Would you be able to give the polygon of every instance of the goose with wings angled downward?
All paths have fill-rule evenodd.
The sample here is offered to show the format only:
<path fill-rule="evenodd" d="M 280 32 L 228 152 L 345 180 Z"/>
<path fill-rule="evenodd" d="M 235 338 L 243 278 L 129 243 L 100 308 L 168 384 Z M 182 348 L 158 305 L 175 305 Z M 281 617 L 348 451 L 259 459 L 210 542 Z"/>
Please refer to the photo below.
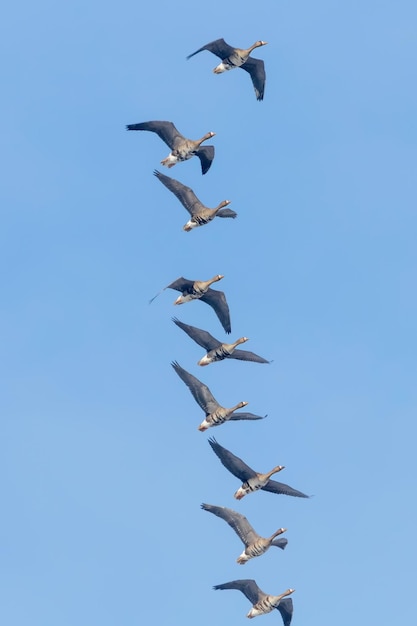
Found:
<path fill-rule="evenodd" d="M 251 52 L 257 48 L 266 45 L 267 42 L 259 40 L 247 49 L 234 48 L 226 43 L 224 39 L 222 38 L 209 43 L 187 56 L 187 60 L 200 52 L 206 50 L 212 53 L 221 59 L 221 63 L 214 68 L 213 72 L 219 74 L 232 69 L 240 67 L 250 74 L 256 97 L 258 101 L 263 100 L 265 87 L 266 77 L 264 64 L 263 60 L 254 58 L 250 56 Z"/>

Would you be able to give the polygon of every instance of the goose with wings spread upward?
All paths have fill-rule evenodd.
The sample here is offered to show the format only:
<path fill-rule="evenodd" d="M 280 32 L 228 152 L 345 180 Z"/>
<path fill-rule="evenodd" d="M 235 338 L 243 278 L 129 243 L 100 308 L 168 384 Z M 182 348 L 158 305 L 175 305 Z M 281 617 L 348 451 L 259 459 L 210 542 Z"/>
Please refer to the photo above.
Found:
<path fill-rule="evenodd" d="M 183 230 L 188 232 L 197 227 L 207 224 L 216 217 L 231 218 L 236 218 L 237 214 L 229 208 L 223 208 L 230 204 L 231 200 L 224 200 L 216 207 L 212 209 L 207 207 L 201 203 L 191 188 L 184 185 L 178 181 L 163 174 L 155 169 L 154 174 L 162 184 L 163 184 L 174 194 L 191 216 L 189 221 L 183 226 Z"/>
<path fill-rule="evenodd" d="M 194 398 L 205 413 L 205 418 L 198 428 L 201 431 L 205 431 L 210 427 L 219 426 L 227 421 L 248 420 L 259 420 L 264 418 L 247 412 L 237 413 L 234 412 L 246 406 L 249 402 L 243 401 L 231 408 L 224 408 L 216 401 L 209 388 L 195 377 L 184 369 L 176 362 L 172 362 L 171 364 L 177 374 L 189 388 Z"/>
<path fill-rule="evenodd" d="M 207 354 L 198 361 L 198 365 L 205 366 L 211 363 L 222 360 L 226 358 L 230 358 L 247 361 L 251 361 L 259 363 L 269 363 L 271 362 L 259 356 L 252 352 L 244 350 L 235 350 L 237 346 L 249 340 L 245 337 L 241 337 L 234 342 L 229 344 L 220 342 L 209 333 L 203 330 L 184 323 L 176 318 L 172 318 L 175 324 L 187 333 L 194 341 L 207 350 Z"/>
<path fill-rule="evenodd" d="M 162 290 L 163 291 L 168 288 L 183 292 L 175 301 L 174 304 L 178 305 L 198 299 L 208 304 L 212 307 L 220 321 L 226 333 L 231 333 L 230 313 L 224 292 L 209 288 L 214 282 L 218 282 L 225 277 L 219 274 L 210 279 L 206 281 L 194 281 L 181 277 L 177 279 Z M 149 301 L 152 302 L 161 292 L 160 292 Z"/>
<path fill-rule="evenodd" d="M 218 443 L 213 437 L 208 440 L 211 447 L 222 463 L 231 473 L 242 481 L 242 484 L 233 496 L 239 500 L 248 494 L 260 489 L 269 492 L 304 498 L 310 497 L 286 484 L 271 480 L 272 475 L 279 472 L 284 469 L 284 466 L 277 466 L 267 473 L 260 473 L 256 472 L 239 458 Z"/>
<path fill-rule="evenodd" d="M 195 155 L 200 159 L 203 176 L 208 171 L 214 158 L 214 146 L 201 146 L 202 143 L 216 134 L 213 132 L 207 132 L 201 139 L 193 140 L 185 138 L 176 128 L 172 122 L 168 121 L 149 121 L 149 122 L 130 124 L 126 126 L 126 130 L 141 130 L 154 132 L 171 148 L 171 152 L 166 158 L 161 161 L 161 164 L 170 168 L 178 163 L 189 159 Z"/>
<path fill-rule="evenodd" d="M 268 43 L 264 41 L 257 41 L 252 46 L 247 49 L 234 48 L 227 44 L 223 38 L 221 38 L 207 44 L 186 57 L 188 59 L 202 51 L 207 50 L 211 52 L 221 59 L 221 63 L 214 68 L 213 72 L 217 74 L 239 67 L 249 73 L 251 77 L 257 100 L 263 101 L 266 77 L 264 63 L 262 60 L 250 57 L 251 51 Z"/>
<path fill-rule="evenodd" d="M 250 579 L 242 579 L 233 581 L 219 585 L 214 586 L 214 590 L 222 590 L 235 589 L 241 591 L 253 605 L 246 617 L 251 618 L 271 612 L 275 609 L 279 610 L 283 620 L 284 626 L 290 626 L 293 612 L 293 606 L 292 599 L 286 597 L 292 594 L 295 590 L 290 588 L 281 594 L 277 595 L 265 594 L 258 586 L 254 580 Z"/>
<path fill-rule="evenodd" d="M 255 531 L 244 515 L 226 507 L 218 506 L 202 503 L 202 509 L 210 512 L 226 521 L 239 537 L 246 547 L 237 560 L 237 564 L 244 564 L 249 560 L 264 554 L 272 545 L 284 550 L 287 544 L 287 539 L 281 538 L 275 539 L 287 530 L 284 528 L 280 528 L 268 538 L 261 537 Z"/>

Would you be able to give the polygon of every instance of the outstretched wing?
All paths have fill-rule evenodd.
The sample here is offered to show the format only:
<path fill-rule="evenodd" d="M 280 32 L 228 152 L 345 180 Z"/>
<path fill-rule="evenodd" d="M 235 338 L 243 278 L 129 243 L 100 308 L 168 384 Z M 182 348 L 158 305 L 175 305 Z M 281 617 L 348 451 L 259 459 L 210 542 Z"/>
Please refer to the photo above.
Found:
<path fill-rule="evenodd" d="M 198 212 L 203 205 L 199 200 L 191 188 L 184 185 L 178 181 L 161 173 L 155 169 L 154 174 L 158 179 L 163 184 L 173 193 L 182 204 L 191 216 L 196 212 Z"/>
<path fill-rule="evenodd" d="M 172 122 L 166 121 L 151 121 L 143 123 L 131 124 L 126 126 L 127 130 L 144 130 L 154 132 L 172 149 L 174 148 L 176 143 L 185 139 L 183 135 L 178 131 Z"/>
<path fill-rule="evenodd" d="M 211 166 L 215 155 L 215 150 L 214 146 L 208 145 L 205 146 L 201 146 L 195 151 L 195 155 L 200 159 L 202 171 L 203 175 L 207 173 Z"/>
<path fill-rule="evenodd" d="M 253 469 L 246 464 L 238 457 L 231 453 L 230 451 L 218 444 L 215 438 L 209 438 L 208 442 L 222 463 L 232 474 L 243 482 L 248 480 L 256 475 Z"/>
<path fill-rule="evenodd" d="M 192 57 L 202 51 L 207 50 L 212 53 L 219 57 L 220 59 L 224 59 L 229 56 L 234 52 L 234 48 L 228 45 L 223 38 L 221 38 L 205 45 L 186 57 L 188 60 Z"/>
<path fill-rule="evenodd" d="M 175 371 L 187 386 L 190 390 L 194 398 L 201 408 L 207 415 L 215 411 L 219 406 L 219 405 L 210 391 L 208 387 L 191 374 L 184 369 L 176 362 L 172 362 L 171 364 Z"/>
<path fill-rule="evenodd" d="M 194 281 L 183 278 L 185 277 L 180 277 L 167 286 L 165 289 L 170 288 L 179 291 L 183 293 L 191 293 L 194 283 Z"/>
<path fill-rule="evenodd" d="M 260 416 L 253 414 L 249 412 L 237 412 L 232 414 L 229 418 L 230 421 L 247 420 L 260 420 L 265 418 L 267 416 Z"/>
<path fill-rule="evenodd" d="M 190 292 L 194 283 L 191 281 L 182 277 L 180 277 L 170 284 L 165 287 L 149 300 L 149 304 L 153 302 L 163 291 L 169 288 L 177 290 L 183 292 Z"/>
<path fill-rule="evenodd" d="M 285 598 L 281 600 L 277 608 L 281 615 L 283 620 L 284 626 L 290 626 L 292 618 L 293 612 L 293 603 L 292 598 Z"/>
<path fill-rule="evenodd" d="M 228 208 L 224 208 L 226 209 L 222 209 L 217 213 L 217 217 L 228 218 L 235 218 L 237 217 L 237 213 L 234 211 Z"/>
<path fill-rule="evenodd" d="M 235 531 L 241 540 L 246 546 L 256 541 L 259 537 L 245 516 L 231 509 L 224 507 L 216 506 L 208 504 L 202 504 L 201 507 L 205 510 L 210 512 L 226 521 L 231 528 Z"/>
<path fill-rule="evenodd" d="M 288 541 L 287 539 L 283 538 L 279 538 L 273 540 L 271 545 L 274 546 L 278 547 L 283 550 L 284 550 L 287 545 Z"/>
<path fill-rule="evenodd" d="M 208 332 L 186 324 L 182 322 L 176 318 L 172 318 L 172 321 L 185 332 L 197 343 L 208 351 L 216 348 L 222 344 L 216 339 Z"/>
<path fill-rule="evenodd" d="M 236 589 L 242 592 L 248 599 L 252 604 L 256 604 L 260 598 L 265 595 L 260 589 L 254 580 L 250 579 L 242 579 L 233 581 L 212 587 L 216 590 Z"/>
<path fill-rule="evenodd" d="M 265 87 L 266 76 L 264 62 L 263 60 L 253 58 L 249 57 L 247 61 L 242 65 L 240 67 L 249 73 L 251 77 L 257 100 L 259 101 L 263 100 Z"/>
<path fill-rule="evenodd" d="M 293 488 L 286 484 L 273 480 L 269 480 L 267 484 L 260 489 L 270 492 L 278 494 L 282 494 L 290 496 L 305 498 L 309 498 L 309 496 Z"/>
<path fill-rule="evenodd" d="M 199 299 L 208 304 L 213 308 L 221 323 L 226 333 L 230 333 L 231 331 L 230 313 L 229 309 L 224 292 L 215 290 L 210 288 L 209 287 L 208 291 Z"/>
<path fill-rule="evenodd" d="M 260 363 L 271 363 L 271 362 L 250 351 L 243 350 L 239 349 L 235 349 L 230 355 L 230 357 L 235 359 L 255 362 Z"/>

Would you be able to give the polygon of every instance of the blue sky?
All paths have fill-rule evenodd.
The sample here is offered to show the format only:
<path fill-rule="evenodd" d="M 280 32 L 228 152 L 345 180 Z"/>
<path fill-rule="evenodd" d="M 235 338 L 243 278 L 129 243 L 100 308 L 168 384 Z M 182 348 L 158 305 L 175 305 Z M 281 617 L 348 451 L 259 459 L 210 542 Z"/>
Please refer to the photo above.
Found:
<path fill-rule="evenodd" d="M 267 593 L 295 587 L 293 625 L 372 623 L 380 626 L 410 621 L 413 611 L 416 547 L 415 461 L 416 371 L 416 85 L 417 9 L 413 1 L 314 2 L 210 3 L 55 3 L 42 1 L 9 5 L 3 12 L 0 43 L 3 60 L 1 281 L 1 462 L 3 513 L 1 517 L 0 617 L 7 626 L 108 626 L 124 624 L 245 624 L 249 603 L 239 592 L 214 592 L 211 586 L 238 578 L 254 578 Z M 201 369 L 195 364 L 204 352 L 170 321 L 173 315 L 223 340 L 223 330 L 210 308 L 199 302 L 173 308 L 174 292 L 167 290 L 149 306 L 148 299 L 179 276 L 203 280 L 219 273 L 231 309 L 232 339 L 248 335 L 247 348 L 273 360 L 271 365 L 226 361 Z M 232 497 L 238 481 L 222 467 L 206 441 L 211 435 L 259 471 L 285 464 L 280 480 L 315 496 L 308 501 L 258 492 L 237 503 Z M 159 163 L 169 150 L 153 133 L 126 133 L 125 124 L 158 119 L 171 121 L 189 138 L 213 131 L 216 154 L 212 168 L 203 178 L 197 158 L 166 171 Z M 243 48 L 262 38 L 270 43 L 253 54 L 265 60 L 267 76 L 265 101 L 257 102 L 247 73 L 212 74 L 217 58 L 205 51 L 186 62 L 185 56 L 218 37 Z M 251 412 L 269 415 L 263 422 L 227 424 L 200 434 L 201 411 L 170 365 L 173 359 L 204 382 L 226 407 L 245 399 Z M 231 507 L 244 513 L 262 535 L 287 526 L 285 552 L 274 550 L 240 568 L 235 562 L 242 545 L 229 526 L 200 509 L 201 502 Z M 189 185 L 209 207 L 229 198 L 237 220 L 219 220 L 188 234 L 181 231 L 188 215 L 175 198 L 151 175 L 155 167 Z M 277 624 L 278 614 L 262 618 Z"/>

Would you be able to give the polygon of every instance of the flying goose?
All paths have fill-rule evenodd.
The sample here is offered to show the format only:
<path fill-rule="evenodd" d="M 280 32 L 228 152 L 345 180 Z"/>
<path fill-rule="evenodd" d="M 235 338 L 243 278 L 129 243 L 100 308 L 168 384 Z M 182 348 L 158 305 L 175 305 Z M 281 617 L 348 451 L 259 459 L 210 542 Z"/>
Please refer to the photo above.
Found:
<path fill-rule="evenodd" d="M 202 432 L 206 430 L 210 427 L 218 426 L 227 421 L 248 420 L 259 420 L 264 418 L 247 412 L 239 413 L 235 413 L 238 409 L 242 408 L 248 404 L 248 402 L 243 401 L 231 408 L 224 408 L 218 403 L 210 391 L 208 387 L 174 361 L 171 364 L 177 374 L 189 388 L 194 398 L 205 413 L 205 418 L 198 428 Z"/>
<path fill-rule="evenodd" d="M 172 122 L 166 121 L 150 121 L 147 122 L 126 125 L 126 130 L 142 130 L 154 132 L 171 148 L 171 152 L 166 158 L 161 161 L 161 164 L 170 168 L 179 162 L 187 160 L 194 156 L 198 156 L 201 162 L 202 174 L 204 175 L 209 169 L 214 158 L 214 146 L 201 146 L 202 143 L 216 134 L 213 132 L 208 132 L 200 140 L 193 140 L 185 138 L 176 128 Z"/>
<path fill-rule="evenodd" d="M 180 321 L 176 318 L 172 318 L 172 321 L 191 337 L 194 341 L 207 350 L 207 354 L 198 361 L 198 365 L 205 366 L 211 363 L 222 360 L 226 358 L 230 358 L 261 363 L 269 363 L 271 362 L 259 356 L 252 352 L 240 349 L 236 350 L 236 346 L 249 340 L 245 337 L 238 338 L 234 343 L 227 344 L 222 343 L 216 339 L 208 332 L 186 324 Z"/>
<path fill-rule="evenodd" d="M 219 319 L 226 333 L 231 333 L 230 313 L 224 292 L 211 289 L 210 285 L 223 279 L 223 275 L 218 274 L 211 279 L 206 281 L 194 281 L 181 277 L 176 280 L 163 289 L 162 291 L 169 288 L 183 293 L 175 300 L 174 304 L 178 305 L 198 299 L 208 304 L 213 308 Z M 162 292 L 160 292 L 149 301 L 151 302 Z"/>
<path fill-rule="evenodd" d="M 284 550 L 288 542 L 285 538 L 276 539 L 277 536 L 285 532 L 286 528 L 281 528 L 268 538 L 264 538 L 257 534 L 245 516 L 228 508 L 203 503 L 201 506 L 202 509 L 210 512 L 226 521 L 237 534 L 246 547 L 237 560 L 237 564 L 244 564 L 249 560 L 265 553 L 271 546 L 276 546 Z"/>
<path fill-rule="evenodd" d="M 247 49 L 234 48 L 227 44 L 223 38 L 221 38 L 207 44 L 188 56 L 187 60 L 200 52 L 206 50 L 210 51 L 222 60 L 220 64 L 212 71 L 217 74 L 239 67 L 245 70 L 250 74 L 255 91 L 256 97 L 258 101 L 263 100 L 266 77 L 264 63 L 262 60 L 250 57 L 250 53 L 256 48 L 268 44 L 264 41 L 257 41 L 252 46 Z"/>
<path fill-rule="evenodd" d="M 240 479 L 243 483 L 235 493 L 234 497 L 239 500 L 249 493 L 260 489 L 273 493 L 305 498 L 310 497 L 305 494 L 285 484 L 270 479 L 272 475 L 279 472 L 284 469 L 284 466 L 277 466 L 267 473 L 260 473 L 256 472 L 239 458 L 217 443 L 216 439 L 210 438 L 208 441 L 211 447 L 222 463 L 233 475 Z"/>
<path fill-rule="evenodd" d="M 163 184 L 176 196 L 191 216 L 190 220 L 183 226 L 183 230 L 188 232 L 197 227 L 207 224 L 216 217 L 231 218 L 236 218 L 237 214 L 229 208 L 223 208 L 230 204 L 231 200 L 224 200 L 216 207 L 212 209 L 207 207 L 201 203 L 191 188 L 184 185 L 178 181 L 163 174 L 155 169 L 154 174 L 158 179 Z"/>
<path fill-rule="evenodd" d="M 292 599 L 285 597 L 292 594 L 295 590 L 290 588 L 279 595 L 274 595 L 266 594 L 261 590 L 253 579 L 241 579 L 214 586 L 214 590 L 237 589 L 243 593 L 253 605 L 246 617 L 251 618 L 268 613 L 275 609 L 278 609 L 282 617 L 285 626 L 290 626 L 293 612 L 293 606 Z"/>

